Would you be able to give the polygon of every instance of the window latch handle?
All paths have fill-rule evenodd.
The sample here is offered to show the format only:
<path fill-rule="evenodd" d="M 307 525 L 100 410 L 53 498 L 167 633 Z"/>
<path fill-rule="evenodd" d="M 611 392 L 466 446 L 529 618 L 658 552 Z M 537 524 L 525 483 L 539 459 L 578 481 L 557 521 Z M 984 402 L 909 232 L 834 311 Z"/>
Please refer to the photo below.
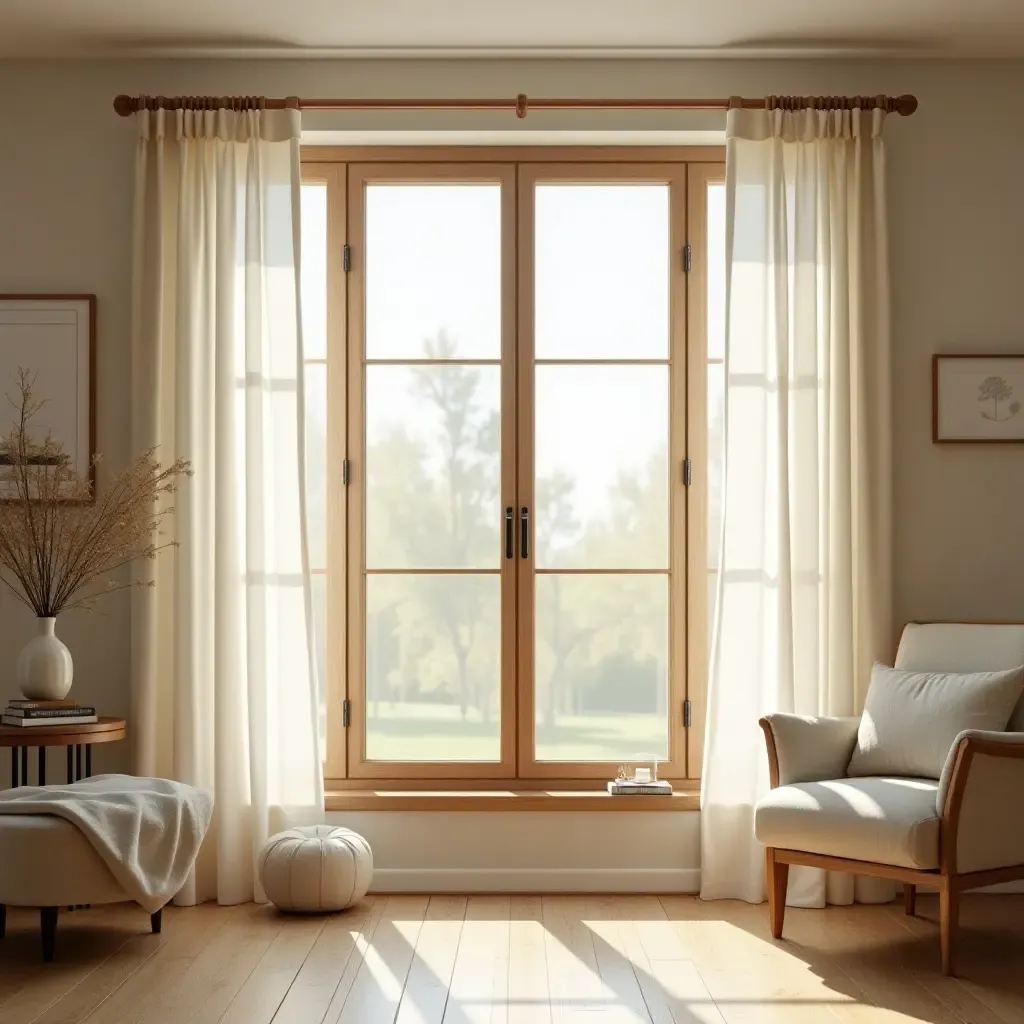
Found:
<path fill-rule="evenodd" d="M 520 511 L 521 534 L 520 541 L 520 548 L 521 558 L 525 559 L 529 557 L 529 511 L 527 506 L 521 506 Z"/>
<path fill-rule="evenodd" d="M 505 558 L 509 560 L 513 558 L 513 521 L 514 511 L 512 506 L 506 506 L 505 511 Z"/>

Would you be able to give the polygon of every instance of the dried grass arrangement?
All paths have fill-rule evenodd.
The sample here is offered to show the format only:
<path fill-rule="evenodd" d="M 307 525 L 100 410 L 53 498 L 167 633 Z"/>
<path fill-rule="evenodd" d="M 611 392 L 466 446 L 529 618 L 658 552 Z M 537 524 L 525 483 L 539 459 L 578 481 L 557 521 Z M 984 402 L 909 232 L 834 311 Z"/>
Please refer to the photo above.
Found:
<path fill-rule="evenodd" d="M 18 370 L 19 400 L 7 396 L 17 411 L 15 427 L 0 442 L 0 489 L 0 581 L 40 618 L 51 618 L 72 607 L 91 607 L 93 598 L 150 581 L 110 579 L 111 574 L 139 558 L 153 558 L 163 548 L 177 545 L 175 541 L 159 542 L 161 520 L 175 510 L 163 497 L 173 492 L 177 477 L 192 474 L 189 462 L 181 458 L 165 468 L 157 461 L 155 449 L 147 452 L 116 474 L 101 493 L 94 493 L 93 484 L 75 471 L 61 443 L 48 436 L 42 441 L 32 440 L 30 423 L 45 403 L 35 400 L 32 390 L 34 378 L 27 370 Z"/>

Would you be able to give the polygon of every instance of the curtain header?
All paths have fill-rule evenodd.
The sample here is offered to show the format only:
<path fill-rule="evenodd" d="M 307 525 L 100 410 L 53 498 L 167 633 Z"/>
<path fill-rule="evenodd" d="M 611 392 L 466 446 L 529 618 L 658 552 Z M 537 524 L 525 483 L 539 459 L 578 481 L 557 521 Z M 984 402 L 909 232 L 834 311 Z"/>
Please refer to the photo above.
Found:
<path fill-rule="evenodd" d="M 140 109 L 137 114 L 139 138 L 143 140 L 157 139 L 194 140 L 203 139 L 242 143 L 257 139 L 266 142 L 288 142 L 301 137 L 301 113 L 297 108 L 275 109 L 271 110 L 261 106 L 248 105 L 240 109 L 221 107 L 210 109 Z"/>
<path fill-rule="evenodd" d="M 777 106 L 773 108 L 759 109 L 733 108 L 728 111 L 726 122 L 726 137 L 758 142 L 774 139 L 792 143 L 807 143 L 831 139 L 882 138 L 887 111 L 879 107 L 872 108 L 788 109 Z"/>

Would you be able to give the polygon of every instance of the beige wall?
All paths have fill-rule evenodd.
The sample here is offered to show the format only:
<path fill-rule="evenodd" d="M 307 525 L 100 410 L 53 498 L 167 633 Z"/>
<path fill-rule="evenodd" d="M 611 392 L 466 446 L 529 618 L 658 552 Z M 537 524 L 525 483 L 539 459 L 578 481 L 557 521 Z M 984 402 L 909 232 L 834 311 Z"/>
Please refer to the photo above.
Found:
<path fill-rule="evenodd" d="M 935 447 L 930 440 L 930 357 L 934 351 L 1024 351 L 1024 91 L 1024 64 L 765 62 L 428 61 L 420 62 L 147 62 L 0 64 L 0 291 L 94 291 L 99 297 L 98 380 L 98 445 L 112 467 L 128 458 L 129 394 L 128 344 L 133 123 L 114 116 L 110 103 L 115 93 L 248 93 L 318 95 L 512 95 L 521 91 L 536 95 L 712 95 L 782 93 L 917 93 L 921 110 L 910 119 L 893 118 L 888 129 L 894 331 L 895 575 L 897 621 L 926 617 L 1024 619 L 1024 545 L 1021 541 L 1024 498 L 1024 447 Z M 70 613 L 59 626 L 76 659 L 75 694 L 110 713 L 128 714 L 128 601 L 111 598 L 102 614 Z M 532 128 L 697 127 L 681 115 L 553 114 L 528 118 Z M 397 128 L 517 127 L 509 115 L 407 115 L 348 117 L 345 126 Z M 0 599 L 0 699 L 14 694 L 12 664 L 30 626 L 26 616 L 8 595 Z M 128 762 L 113 749 L 97 756 L 98 768 L 125 768 Z"/>

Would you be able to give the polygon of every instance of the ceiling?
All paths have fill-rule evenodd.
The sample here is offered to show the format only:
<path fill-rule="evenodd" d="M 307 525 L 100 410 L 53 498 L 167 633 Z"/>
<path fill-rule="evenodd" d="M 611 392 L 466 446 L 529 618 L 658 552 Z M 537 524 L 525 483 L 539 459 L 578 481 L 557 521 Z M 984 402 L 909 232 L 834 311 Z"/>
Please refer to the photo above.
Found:
<path fill-rule="evenodd" d="M 1024 2 L 1018 0 L 774 0 L 208 0 L 0 0 L 0 57 L 151 55 L 308 56 L 638 55 L 747 56 L 847 56 L 1024 57 Z"/>

